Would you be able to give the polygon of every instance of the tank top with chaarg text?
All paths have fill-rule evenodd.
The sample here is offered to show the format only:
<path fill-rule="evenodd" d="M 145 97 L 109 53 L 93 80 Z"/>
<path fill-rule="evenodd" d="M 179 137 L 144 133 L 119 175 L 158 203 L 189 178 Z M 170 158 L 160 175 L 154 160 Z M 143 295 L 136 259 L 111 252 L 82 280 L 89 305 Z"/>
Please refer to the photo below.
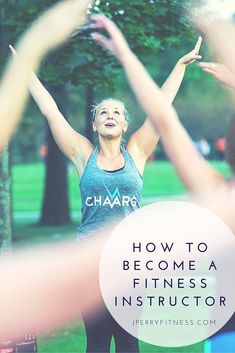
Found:
<path fill-rule="evenodd" d="M 78 237 L 88 238 L 90 234 L 101 229 L 105 226 L 111 224 L 115 225 L 119 221 L 140 207 L 140 201 L 143 184 L 142 178 L 133 160 L 125 147 L 121 146 L 121 150 L 124 158 L 125 164 L 123 168 L 110 172 L 99 168 L 97 164 L 97 160 L 99 149 L 95 147 L 88 161 L 81 178 L 80 185 L 82 205 L 82 217 L 80 226 L 78 228 Z"/>

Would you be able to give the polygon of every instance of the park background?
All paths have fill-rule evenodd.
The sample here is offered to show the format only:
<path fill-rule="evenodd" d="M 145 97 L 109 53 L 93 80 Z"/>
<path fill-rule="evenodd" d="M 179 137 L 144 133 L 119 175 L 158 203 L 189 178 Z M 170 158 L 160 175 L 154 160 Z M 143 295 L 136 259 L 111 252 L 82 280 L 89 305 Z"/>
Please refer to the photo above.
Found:
<path fill-rule="evenodd" d="M 79 180 L 75 170 L 58 149 L 48 128 L 46 121 L 31 98 L 17 132 L 8 150 L 0 157 L 0 247 L 3 252 L 13 247 L 62 240 L 66 238 L 74 238 L 81 215 L 81 203 L 79 191 Z M 39 71 L 40 78 L 54 98 L 62 112 L 72 126 L 95 143 L 95 137 L 92 132 L 92 105 L 104 98 L 114 97 L 124 101 L 129 112 L 131 123 L 125 139 L 140 126 L 145 117 L 134 97 L 119 64 L 99 47 L 94 44 L 86 31 L 81 31 L 44 60 Z M 95 1 L 94 12 L 103 12 L 113 19 L 124 32 L 132 49 L 142 61 L 158 84 L 162 84 L 180 57 L 193 49 L 199 34 L 189 22 L 188 11 L 194 2 L 190 0 L 134 0 L 128 1 L 122 0 L 102 1 Z M 233 113 L 233 107 L 228 92 L 194 63 L 187 68 L 184 80 L 174 103 L 181 120 L 194 141 L 206 140 L 211 148 L 208 158 L 212 164 L 226 176 L 230 176 L 230 170 L 215 147 L 215 140 L 225 137 L 228 122 Z M 9 57 L 8 44 L 15 44 L 21 34 L 38 14 L 56 1 L 42 0 L 33 2 L 29 0 L 0 0 L 0 67 L 2 72 Z M 179 181 L 160 144 L 147 165 L 144 176 L 143 205 L 154 201 L 186 194 L 185 190 Z M 39 340 L 39 352 L 83 352 L 85 345 L 85 337 L 83 329 L 78 323 L 64 328 L 57 332 L 47 332 L 45 337 Z M 202 344 L 178 349 L 160 348 L 141 343 L 141 352 L 202 352 Z M 209 61 L 213 58 L 211 50 L 204 39 L 201 50 L 203 61 Z"/>

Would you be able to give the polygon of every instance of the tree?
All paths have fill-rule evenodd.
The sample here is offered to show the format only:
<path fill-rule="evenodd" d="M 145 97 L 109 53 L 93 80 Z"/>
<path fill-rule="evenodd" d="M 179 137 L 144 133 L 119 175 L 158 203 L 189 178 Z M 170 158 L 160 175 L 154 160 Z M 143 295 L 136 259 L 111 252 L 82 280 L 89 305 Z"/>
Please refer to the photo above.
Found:
<path fill-rule="evenodd" d="M 0 247 L 1 251 L 5 251 L 9 249 L 11 244 L 12 235 L 11 218 L 11 181 L 9 169 L 9 155 L 8 150 L 6 150 L 0 154 Z M 3 14 L 0 10 L 0 52 L 2 51 L 3 45 L 3 33 L 4 33 L 1 19 Z"/>
<path fill-rule="evenodd" d="M 67 164 L 64 157 L 56 145 L 50 131 L 47 135 L 48 155 L 46 161 L 46 176 L 44 200 L 42 207 L 42 213 L 40 221 L 40 224 L 65 224 L 70 223 L 70 214 L 68 200 L 67 173 Z M 22 2 L 19 11 L 16 16 L 15 6 L 17 2 L 11 1 L 6 5 L 2 7 L 2 19 L 4 30 L 7 34 L 4 39 L 4 46 L 15 41 L 17 39 L 12 37 L 20 34 L 35 16 L 37 12 L 42 10 L 42 5 L 48 8 L 48 2 L 37 4 L 29 4 L 28 1 Z M 64 83 L 58 82 L 56 86 L 53 90 L 54 95 L 59 96 L 59 100 L 63 102 L 60 108 L 64 113 L 66 104 L 65 99 L 66 96 L 64 87 Z M 58 52 L 51 57 L 51 66 L 55 65 L 54 64 L 53 60 L 57 60 L 58 56 Z M 15 33 L 11 36 L 9 33 Z"/>
<path fill-rule="evenodd" d="M 12 236 L 11 219 L 11 212 L 10 214 L 11 206 L 11 194 L 10 190 L 11 188 L 11 184 L 9 170 L 9 158 L 8 160 L 9 155 L 6 149 L 0 156 L 0 247 L 1 251 L 5 251 L 9 249 L 11 245 Z"/>
<path fill-rule="evenodd" d="M 47 142 L 48 152 L 46 158 L 46 167 L 45 188 L 40 220 L 40 225 L 60 225 L 69 224 L 71 220 L 70 217 L 68 198 L 67 162 L 66 159 L 62 152 L 60 151 L 55 142 L 49 127 L 47 125 Z M 61 84 L 53 88 L 52 91 L 54 94 L 56 101 L 60 102 L 58 106 L 61 112 L 66 116 L 67 97 L 65 84 Z M 58 205 L 58 207 L 54 206 Z"/>
<path fill-rule="evenodd" d="M 133 0 L 129 2 L 122 0 L 109 1 L 103 0 L 95 0 L 94 13 L 103 12 L 114 20 L 124 32 L 132 48 L 145 64 L 149 64 L 155 60 L 156 53 L 166 46 L 176 46 L 180 41 L 183 33 L 190 32 L 186 17 L 180 15 L 190 1 L 178 0 Z M 86 133 L 90 136 L 90 116 L 91 105 L 94 98 L 101 95 L 101 91 L 110 95 L 110 91 L 114 92 L 117 78 L 120 73 L 120 65 L 100 47 L 95 45 L 87 33 L 81 30 L 77 35 L 73 36 L 69 42 L 46 60 L 42 66 L 41 77 L 44 81 L 58 87 L 54 91 L 61 91 L 65 82 L 69 82 L 76 86 L 81 85 L 85 88 L 87 102 Z M 16 39 L 38 13 L 56 1 L 43 0 L 35 2 L 28 0 L 17 1 L 13 0 L 6 1 L 0 0 L 2 15 L 2 23 L 5 34 L 3 47 L 6 53 L 7 44 L 11 42 L 15 43 Z M 43 209 L 44 213 L 41 219 L 41 224 L 57 222 L 63 218 L 58 216 L 55 220 L 46 221 L 46 214 L 61 214 L 66 211 L 61 202 L 55 202 L 50 193 L 57 179 L 56 168 L 50 168 L 49 175 L 46 180 L 44 203 Z M 59 153 L 49 141 L 49 156 L 47 160 L 47 167 L 56 159 L 61 166 L 60 170 L 63 175 L 64 185 L 58 185 L 54 193 L 59 194 L 63 188 L 66 188 L 66 169 L 63 158 L 58 159 Z M 63 217 L 65 223 L 69 221 L 68 215 Z M 64 198 L 68 197 L 67 192 L 63 192 Z M 69 204 L 65 198 L 63 204 Z M 67 213 L 69 211 L 66 205 Z"/>

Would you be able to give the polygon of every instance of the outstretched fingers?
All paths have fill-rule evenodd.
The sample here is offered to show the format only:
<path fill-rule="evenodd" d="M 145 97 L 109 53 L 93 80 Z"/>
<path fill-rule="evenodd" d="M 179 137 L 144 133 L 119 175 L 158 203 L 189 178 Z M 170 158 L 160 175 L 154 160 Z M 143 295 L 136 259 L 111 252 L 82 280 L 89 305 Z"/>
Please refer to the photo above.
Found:
<path fill-rule="evenodd" d="M 195 53 L 198 55 L 198 53 L 199 53 L 202 42 L 202 38 L 203 37 L 199 36 L 196 44 L 194 48 Z"/>
<path fill-rule="evenodd" d="M 235 79 L 235 73 L 234 75 L 233 71 L 229 70 L 228 67 L 223 64 L 214 62 L 202 62 L 197 65 L 202 69 L 202 70 L 209 73 L 213 75 L 221 82 L 234 90 L 235 88 L 235 83 L 234 85 Z"/>
<path fill-rule="evenodd" d="M 109 49 L 110 45 L 110 40 L 104 36 L 96 32 L 95 32 L 91 34 L 92 37 L 98 44 L 107 49 Z"/>
<path fill-rule="evenodd" d="M 91 22 L 90 28 L 97 29 L 101 29 L 105 30 L 108 35 L 109 39 L 104 36 L 97 33 L 94 33 L 92 36 L 95 41 L 99 44 L 106 48 L 111 54 L 117 57 L 117 59 L 122 60 L 130 51 L 130 50 L 126 41 L 121 31 L 120 30 L 113 21 L 107 18 L 106 16 L 102 15 L 93 15 L 92 17 L 91 15 L 92 24 Z"/>
<path fill-rule="evenodd" d="M 204 70 L 216 71 L 217 64 L 213 62 L 202 62 L 198 63 L 198 66 L 202 68 Z"/>
<path fill-rule="evenodd" d="M 212 67 L 210 68 L 215 67 L 216 63 L 212 62 L 201 62 L 197 64 L 202 67 Z"/>
<path fill-rule="evenodd" d="M 207 67 L 203 68 L 202 69 L 202 70 L 210 74 L 215 75 L 216 75 L 216 71 L 210 68 L 205 68 Z"/>
<path fill-rule="evenodd" d="M 121 32 L 114 22 L 104 15 L 95 15 L 91 16 L 92 23 L 91 24 L 91 28 L 94 28 L 101 29 L 105 30 L 110 37 L 116 41 L 117 40 L 122 36 Z"/>

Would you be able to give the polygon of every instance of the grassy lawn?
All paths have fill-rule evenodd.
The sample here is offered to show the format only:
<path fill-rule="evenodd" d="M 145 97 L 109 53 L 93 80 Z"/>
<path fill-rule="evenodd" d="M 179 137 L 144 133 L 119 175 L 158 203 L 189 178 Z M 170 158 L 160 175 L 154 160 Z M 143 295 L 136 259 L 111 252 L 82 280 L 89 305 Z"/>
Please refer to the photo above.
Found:
<path fill-rule="evenodd" d="M 17 212 L 39 212 L 42 200 L 44 175 L 45 173 L 44 164 L 29 164 L 27 165 L 15 165 L 12 172 L 13 182 L 13 209 Z M 143 199 L 151 197 L 164 197 L 172 195 L 178 195 L 184 193 L 184 188 L 179 181 L 171 164 L 164 161 L 160 161 L 158 162 L 151 162 L 147 164 L 144 176 L 144 180 Z M 74 211 L 78 211 L 81 207 L 79 187 L 79 180 L 74 168 L 69 165 L 69 190 L 71 209 Z M 226 176 L 230 175 L 228 166 L 223 162 L 212 162 L 213 166 L 220 171 Z"/>
<path fill-rule="evenodd" d="M 39 339 L 38 346 L 39 353 L 84 353 L 86 346 L 86 341 L 84 329 L 83 325 L 73 324 L 75 325 L 68 326 L 63 329 L 58 331 L 54 333 L 49 333 L 45 334 L 44 338 Z M 185 347 L 175 348 L 167 348 L 155 346 L 148 344 L 144 342 L 140 341 L 140 349 L 141 353 L 203 353 L 203 343 L 199 343 L 195 345 Z M 114 343 L 112 341 L 111 353 L 115 352 Z"/>
<path fill-rule="evenodd" d="M 39 214 L 42 200 L 43 188 L 43 182 L 45 170 L 43 164 L 32 164 L 28 165 L 15 165 L 12 172 L 13 180 L 13 208 L 15 216 L 14 234 L 15 244 L 19 245 L 23 245 L 29 242 L 37 242 L 56 241 L 65 238 L 74 237 L 76 227 L 79 213 L 81 206 L 79 188 L 79 180 L 75 171 L 70 165 L 69 170 L 69 191 L 71 208 L 75 214 L 74 218 L 75 223 L 69 226 L 59 227 L 40 227 L 33 223 Z M 143 204 L 145 204 L 154 200 L 154 198 L 184 194 L 185 192 L 183 187 L 179 181 L 170 163 L 166 162 L 152 162 L 147 165 L 144 177 Z M 74 352 L 79 353 L 85 351 L 86 340 L 83 326 L 78 324 L 66 327 L 54 333 L 50 332 L 45 333 L 44 337 L 40 338 L 38 343 L 39 353 L 70 353 Z M 163 353 L 203 353 L 203 347 L 202 343 L 188 347 L 178 348 L 163 348 L 150 345 L 140 341 L 141 352 L 150 353 L 160 352 Z M 227 176 L 231 175 L 225 163 L 219 162 L 212 162 L 213 166 Z M 19 218 L 18 216 L 25 213 L 29 215 L 28 222 L 25 221 L 27 217 Z M 37 215 L 33 219 L 30 215 Z"/>

